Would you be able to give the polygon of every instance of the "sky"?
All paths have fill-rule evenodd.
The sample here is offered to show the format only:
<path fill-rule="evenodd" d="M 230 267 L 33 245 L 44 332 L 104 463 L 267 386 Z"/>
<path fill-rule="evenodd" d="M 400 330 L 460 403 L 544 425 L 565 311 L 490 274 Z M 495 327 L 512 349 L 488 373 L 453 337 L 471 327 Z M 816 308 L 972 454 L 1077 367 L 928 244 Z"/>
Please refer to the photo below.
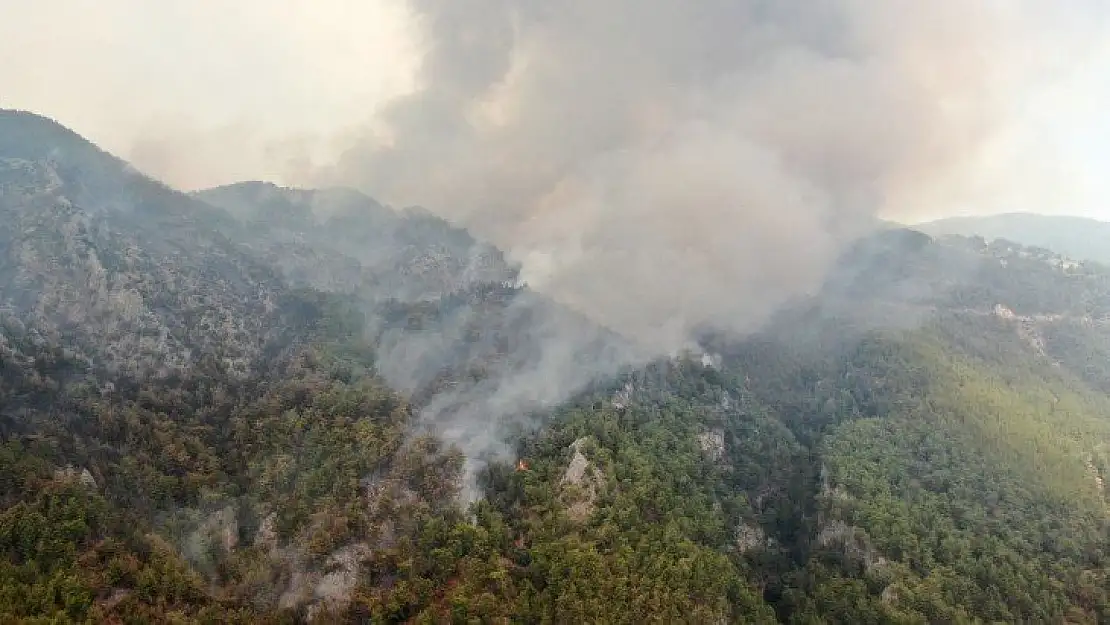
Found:
<path fill-rule="evenodd" d="M 25 109 L 51 116 L 176 187 L 198 188 L 252 177 L 286 182 L 298 159 L 332 157 L 346 129 L 366 126 L 385 103 L 415 89 L 422 48 L 413 10 L 402 0 L 158 0 L 0 0 L 0 106 Z M 974 214 L 1015 210 L 1075 214 L 1110 220 L 1110 92 L 1110 35 L 1102 45 L 1065 62 L 1055 76 L 1013 102 L 1013 120 L 992 149 L 977 194 L 910 217 L 908 222 L 953 214 Z M 1065 0 L 1059 3 L 1081 13 L 1085 3 Z M 229 154 L 228 140 L 242 149 Z"/>
<path fill-rule="evenodd" d="M 981 202 L 956 202 L 922 214 L 916 221 L 947 216 L 1018 212 L 1077 215 L 1110 221 L 1110 73 L 1110 36 L 1087 54 L 1072 60 L 1042 85 L 1030 89 L 1013 103 L 1014 119 L 989 152 L 988 160 L 996 164 L 983 170 Z"/>
<path fill-rule="evenodd" d="M 300 142 L 311 141 L 372 117 L 374 107 L 411 88 L 418 59 L 407 9 L 401 2 L 379 0 L 0 0 L 0 106 L 24 109 L 52 117 L 148 172 L 180 187 L 193 188 L 248 178 L 280 179 L 285 168 L 281 158 Z"/>

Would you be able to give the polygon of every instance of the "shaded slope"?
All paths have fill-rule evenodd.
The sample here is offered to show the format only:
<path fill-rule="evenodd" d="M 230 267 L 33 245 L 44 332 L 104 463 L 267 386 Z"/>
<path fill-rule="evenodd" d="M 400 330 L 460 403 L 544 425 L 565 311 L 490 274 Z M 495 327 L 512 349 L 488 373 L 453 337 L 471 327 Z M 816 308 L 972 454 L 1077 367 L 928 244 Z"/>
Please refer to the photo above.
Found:
<path fill-rule="evenodd" d="M 516 273 L 496 248 L 473 239 L 467 232 L 416 208 L 397 212 L 356 191 L 347 189 L 306 190 L 282 188 L 266 183 L 240 183 L 192 194 L 198 199 L 227 210 L 244 225 L 243 240 L 294 281 L 326 290 L 353 292 L 375 300 L 396 299 L 406 301 L 431 299 L 483 283 L 515 282 Z"/>
<path fill-rule="evenodd" d="M 0 301 L 9 314 L 56 338 L 64 336 L 91 365 L 138 376 L 165 375 L 180 371 L 206 355 L 221 359 L 242 373 L 248 370 L 267 344 L 279 340 L 280 326 L 292 322 L 284 316 L 297 313 L 285 305 L 283 281 L 273 270 L 244 253 L 223 234 L 233 230 L 234 222 L 223 213 L 140 175 L 121 162 L 49 120 L 23 113 L 0 112 L 0 255 Z"/>
<path fill-rule="evenodd" d="M 36 617 L 95 622 L 272 622 L 336 608 L 350 600 L 353 584 L 327 576 L 339 560 L 358 574 L 370 545 L 410 543 L 432 519 L 448 525 L 462 520 L 455 504 L 462 457 L 434 440 L 409 436 L 412 413 L 406 402 L 374 375 L 361 312 L 339 297 L 287 286 L 282 275 L 233 241 L 246 237 L 231 215 L 143 177 L 62 127 L 37 116 L 0 112 L 0 431 L 0 588 L 0 618 L 14 620 Z M 397 570 L 399 563 L 389 554 L 377 555 L 381 570 Z M 371 475 L 380 488 L 366 488 Z"/>

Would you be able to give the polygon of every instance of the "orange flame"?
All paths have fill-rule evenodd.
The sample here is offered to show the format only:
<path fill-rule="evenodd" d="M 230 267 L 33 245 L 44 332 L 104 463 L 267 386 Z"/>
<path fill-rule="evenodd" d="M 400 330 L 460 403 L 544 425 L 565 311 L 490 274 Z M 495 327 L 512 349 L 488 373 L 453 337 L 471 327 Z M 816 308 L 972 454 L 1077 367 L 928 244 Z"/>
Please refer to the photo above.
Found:
<path fill-rule="evenodd" d="M 523 471 L 528 469 L 528 465 L 523 459 L 519 459 L 516 467 L 517 471 Z"/>

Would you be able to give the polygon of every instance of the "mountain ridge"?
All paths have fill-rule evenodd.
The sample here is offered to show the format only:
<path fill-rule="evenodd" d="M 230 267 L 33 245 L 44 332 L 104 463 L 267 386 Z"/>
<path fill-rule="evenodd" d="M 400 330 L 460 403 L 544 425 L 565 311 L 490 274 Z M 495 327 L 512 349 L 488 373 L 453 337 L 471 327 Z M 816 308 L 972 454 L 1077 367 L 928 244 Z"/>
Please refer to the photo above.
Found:
<path fill-rule="evenodd" d="M 1075 260 L 1084 260 L 1110 264 L 1110 223 L 1086 217 L 1061 215 L 1049 215 L 1034 213 L 1004 213 L 990 216 L 953 217 L 914 225 L 913 228 L 935 235 L 955 234 L 965 236 L 981 236 L 987 239 L 1007 239 L 1024 245 L 1049 249 Z"/>

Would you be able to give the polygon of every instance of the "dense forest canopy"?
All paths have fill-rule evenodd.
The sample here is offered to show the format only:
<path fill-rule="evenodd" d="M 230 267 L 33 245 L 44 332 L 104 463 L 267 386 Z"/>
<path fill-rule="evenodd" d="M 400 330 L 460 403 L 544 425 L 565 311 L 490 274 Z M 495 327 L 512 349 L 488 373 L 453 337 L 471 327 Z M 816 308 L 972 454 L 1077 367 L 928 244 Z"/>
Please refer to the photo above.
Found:
<path fill-rule="evenodd" d="M 757 333 L 741 337 L 706 326 L 695 349 L 669 358 L 646 358 L 632 342 L 530 289 L 499 250 L 421 210 L 395 211 L 351 190 L 295 190 L 248 182 L 185 196 L 143 176 L 64 128 L 34 115 L 0 111 L 0 618 L 15 622 L 173 622 L 884 623 L 1105 622 L 1110 620 L 1110 381 L 1110 269 L 1013 243 L 892 229 L 867 236 L 843 254 L 818 294 L 793 302 Z"/>

